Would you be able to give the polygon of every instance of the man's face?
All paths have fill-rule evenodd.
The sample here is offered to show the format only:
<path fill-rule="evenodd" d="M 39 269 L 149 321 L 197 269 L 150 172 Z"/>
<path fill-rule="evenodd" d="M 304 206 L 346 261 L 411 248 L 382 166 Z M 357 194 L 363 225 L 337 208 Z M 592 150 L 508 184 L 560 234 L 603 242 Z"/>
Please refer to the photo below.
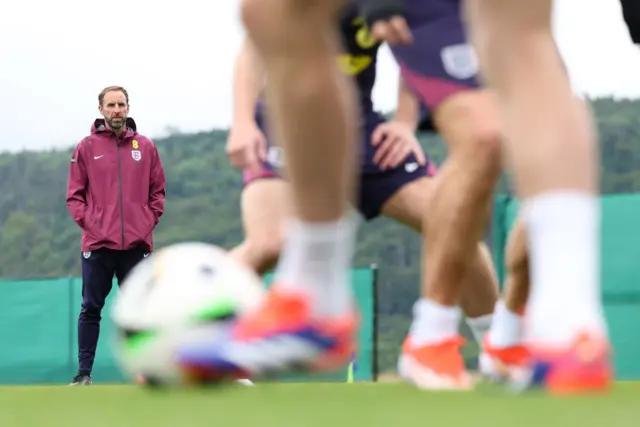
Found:
<path fill-rule="evenodd" d="M 111 91 L 106 93 L 103 99 L 102 105 L 99 106 L 99 110 L 109 127 L 114 130 L 119 130 L 124 127 L 128 116 L 129 108 L 124 93 L 120 91 Z"/>

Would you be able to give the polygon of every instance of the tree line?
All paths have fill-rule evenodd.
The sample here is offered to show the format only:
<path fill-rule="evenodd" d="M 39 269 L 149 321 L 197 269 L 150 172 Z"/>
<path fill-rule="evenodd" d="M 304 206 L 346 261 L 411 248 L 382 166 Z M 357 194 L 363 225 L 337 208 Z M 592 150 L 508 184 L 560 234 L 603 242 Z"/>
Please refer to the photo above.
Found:
<path fill-rule="evenodd" d="M 0 154 L 0 278 L 77 276 L 80 272 L 80 231 L 68 214 L 65 201 L 68 168 L 73 146 L 65 149 Z M 198 240 L 230 248 L 242 240 L 242 229 L 240 221 L 239 198 L 242 182 L 241 173 L 229 166 L 224 150 L 228 131 L 219 129 L 206 132 L 187 134 L 175 132 L 169 137 L 155 140 L 163 162 L 167 178 L 167 193 L 166 210 L 154 236 L 158 248 L 181 241 Z M 400 341 L 408 325 L 411 307 L 418 291 L 420 252 L 420 240 L 414 233 L 385 219 L 379 219 L 360 227 L 355 266 L 366 266 L 374 263 L 379 266 L 380 361 L 383 367 L 391 367 Z M 607 193 L 632 193 L 640 188 L 640 100 L 601 98 L 591 100 L 596 113 L 600 139 L 602 192 Z M 418 135 L 421 143 L 438 165 L 446 155 L 445 146 L 438 136 L 426 133 Z M 503 178 L 495 192 L 508 192 L 508 181 Z"/>

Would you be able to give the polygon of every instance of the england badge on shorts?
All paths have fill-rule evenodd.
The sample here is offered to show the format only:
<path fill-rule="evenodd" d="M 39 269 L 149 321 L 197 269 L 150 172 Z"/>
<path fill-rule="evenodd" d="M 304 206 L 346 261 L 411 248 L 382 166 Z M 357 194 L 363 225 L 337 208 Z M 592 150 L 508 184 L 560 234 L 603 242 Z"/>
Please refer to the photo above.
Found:
<path fill-rule="evenodd" d="M 131 152 L 132 158 L 136 161 L 140 161 L 141 159 L 141 152 L 138 150 L 132 150 Z"/>
<path fill-rule="evenodd" d="M 273 166 L 277 168 L 283 168 L 285 163 L 284 157 L 284 153 L 282 148 L 274 146 L 270 146 L 267 152 L 267 162 Z"/>
<path fill-rule="evenodd" d="M 441 58 L 445 70 L 452 78 L 463 80 L 469 79 L 477 75 L 479 69 L 478 60 L 476 53 L 472 46 L 467 44 L 458 44 L 444 47 L 441 51 Z"/>
<path fill-rule="evenodd" d="M 89 251 L 85 252 L 82 253 L 84 259 L 89 259 L 91 256 L 91 252 Z"/>

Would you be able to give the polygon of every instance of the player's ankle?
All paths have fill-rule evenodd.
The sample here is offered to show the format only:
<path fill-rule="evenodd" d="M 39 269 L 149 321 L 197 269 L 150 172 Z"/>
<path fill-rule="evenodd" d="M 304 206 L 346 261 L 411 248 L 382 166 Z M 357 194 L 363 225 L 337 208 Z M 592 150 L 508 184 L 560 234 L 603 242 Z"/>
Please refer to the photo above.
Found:
<path fill-rule="evenodd" d="M 282 289 L 302 289 L 309 292 L 314 304 L 312 308 L 315 316 L 330 316 L 343 315 L 353 310 L 353 300 L 349 275 L 357 225 L 354 217 L 349 214 L 338 220 L 324 223 L 313 223 L 294 220 L 289 227 L 282 256 L 275 275 L 275 280 Z"/>
<path fill-rule="evenodd" d="M 409 334 L 414 345 L 418 345 L 435 344 L 457 336 L 461 316 L 461 312 L 459 308 L 455 306 L 445 306 L 428 299 L 420 299 L 413 306 L 414 317 Z"/>
<path fill-rule="evenodd" d="M 485 337 L 489 332 L 491 328 L 493 321 L 493 313 L 475 317 L 467 317 L 466 322 L 470 329 L 475 339 L 478 343 L 482 343 Z"/>
<path fill-rule="evenodd" d="M 522 316 L 512 311 L 506 306 L 501 299 L 496 304 L 492 326 L 488 336 L 489 343 L 492 347 L 503 348 L 515 346 L 521 344 L 522 340 Z"/>

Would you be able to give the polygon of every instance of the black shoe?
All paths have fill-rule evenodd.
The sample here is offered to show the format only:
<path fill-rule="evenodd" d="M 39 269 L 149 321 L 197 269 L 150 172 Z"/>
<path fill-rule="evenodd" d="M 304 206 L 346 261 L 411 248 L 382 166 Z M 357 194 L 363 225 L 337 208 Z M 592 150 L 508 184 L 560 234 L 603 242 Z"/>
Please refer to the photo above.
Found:
<path fill-rule="evenodd" d="M 92 380 L 90 375 L 84 374 L 77 374 L 69 385 L 72 386 L 81 386 L 90 385 L 92 384 Z"/>

